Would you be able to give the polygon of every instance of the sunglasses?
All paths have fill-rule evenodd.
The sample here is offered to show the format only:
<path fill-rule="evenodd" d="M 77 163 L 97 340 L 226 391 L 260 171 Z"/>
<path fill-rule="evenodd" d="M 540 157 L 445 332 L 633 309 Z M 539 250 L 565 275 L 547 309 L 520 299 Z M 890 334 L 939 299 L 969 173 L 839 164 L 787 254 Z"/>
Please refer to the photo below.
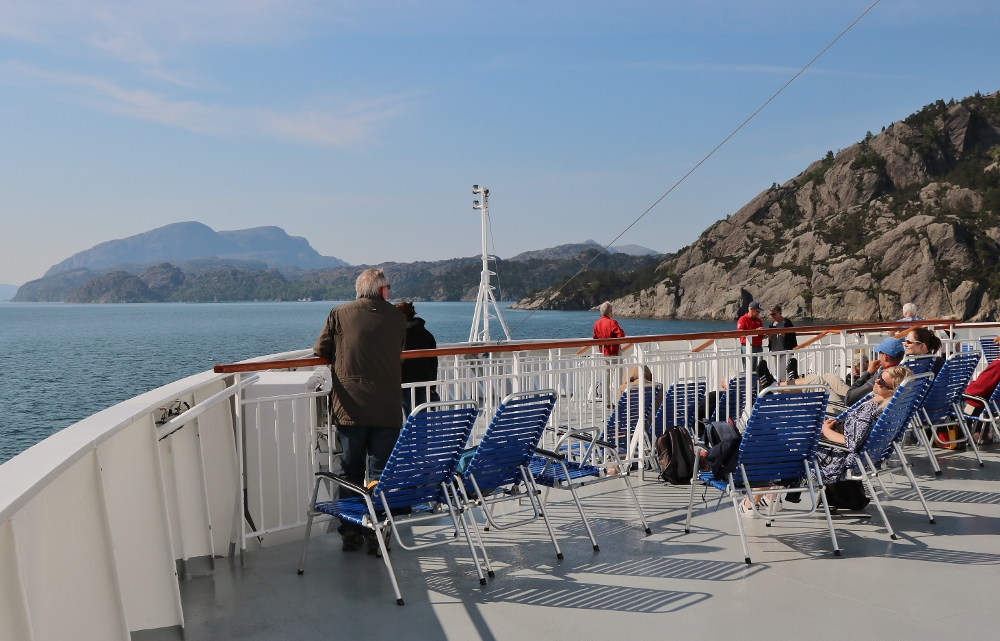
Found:
<path fill-rule="evenodd" d="M 923 341 L 919 341 L 915 340 L 906 339 L 902 341 L 905 345 L 920 344 L 924 344 Z"/>
<path fill-rule="evenodd" d="M 883 378 L 880 377 L 875 381 L 874 385 L 883 387 L 888 390 L 893 390 L 894 388 L 885 382 Z"/>

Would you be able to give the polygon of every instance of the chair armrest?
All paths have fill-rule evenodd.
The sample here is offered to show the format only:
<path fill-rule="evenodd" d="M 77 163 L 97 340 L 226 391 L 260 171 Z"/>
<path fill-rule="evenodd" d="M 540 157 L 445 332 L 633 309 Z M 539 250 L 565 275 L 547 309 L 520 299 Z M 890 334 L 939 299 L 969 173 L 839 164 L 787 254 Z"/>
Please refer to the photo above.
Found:
<path fill-rule="evenodd" d="M 961 398 L 963 400 L 972 400 L 981 403 L 985 407 L 987 403 L 987 399 L 978 396 L 966 394 L 962 393 Z"/>
<path fill-rule="evenodd" d="M 364 488 L 356 484 L 350 482 L 328 471 L 322 471 L 314 473 L 317 477 L 321 477 L 334 482 L 341 486 L 360 494 L 368 494 L 368 491 Z"/>
<path fill-rule="evenodd" d="M 603 428 L 595 426 L 591 427 L 579 428 L 560 430 L 555 430 L 558 436 L 557 445 L 561 444 L 568 438 L 591 443 L 595 445 L 607 448 L 616 448 L 614 444 L 597 438 L 597 436 Z M 587 434 L 591 436 L 583 436 Z"/>
<path fill-rule="evenodd" d="M 587 438 L 581 435 L 577 434 L 567 434 L 568 438 L 573 438 L 577 440 L 588 442 L 601 447 L 607 448 L 618 449 L 615 445 L 607 441 L 595 438 Z"/>
<path fill-rule="evenodd" d="M 828 439 L 821 438 L 818 442 L 818 446 L 837 451 L 845 452 L 849 453 L 852 451 L 844 445 Z"/>
<path fill-rule="evenodd" d="M 560 461 L 564 460 L 564 457 L 554 452 L 540 448 L 536 448 L 535 453 L 540 456 L 553 460 Z"/>

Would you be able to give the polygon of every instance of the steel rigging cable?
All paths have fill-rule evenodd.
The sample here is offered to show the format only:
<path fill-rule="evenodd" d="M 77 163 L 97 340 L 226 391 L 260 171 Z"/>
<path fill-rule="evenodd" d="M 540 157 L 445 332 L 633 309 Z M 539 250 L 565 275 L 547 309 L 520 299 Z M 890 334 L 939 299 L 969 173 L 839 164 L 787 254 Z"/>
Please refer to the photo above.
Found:
<path fill-rule="evenodd" d="M 601 251 L 596 254 L 568 280 L 558 287 L 555 292 L 547 296 L 547 300 L 551 300 L 570 283 L 584 272 L 599 257 L 605 253 L 616 242 L 682 183 L 776 98 L 794 81 L 874 8 L 879 4 L 881 0 L 876 0 L 782 86 L 726 137 L 676 182 L 661 196 L 611 241 L 602 247 Z M 537 310 L 536 308 L 510 330 L 513 335 Z"/>

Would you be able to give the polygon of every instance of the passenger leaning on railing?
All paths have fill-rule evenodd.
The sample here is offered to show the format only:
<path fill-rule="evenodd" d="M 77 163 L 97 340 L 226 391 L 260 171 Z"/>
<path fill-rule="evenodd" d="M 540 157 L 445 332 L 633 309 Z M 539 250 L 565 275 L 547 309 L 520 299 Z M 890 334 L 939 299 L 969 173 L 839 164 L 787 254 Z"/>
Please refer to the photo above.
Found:
<path fill-rule="evenodd" d="M 356 280 L 356 300 L 332 309 L 313 349 L 316 355 L 330 360 L 332 373 L 331 414 L 343 452 L 342 464 L 345 479 L 358 486 L 364 486 L 367 466 L 368 479 L 375 480 L 382 473 L 402 428 L 400 390 L 402 382 L 401 353 L 405 338 L 406 320 L 402 312 L 387 302 L 390 286 L 381 269 L 368 268 Z M 337 531 L 342 535 L 344 552 L 359 549 L 367 537 L 369 553 L 374 555 L 378 549 L 378 542 L 373 531 L 343 519 Z"/>
<path fill-rule="evenodd" d="M 852 384 L 848 384 L 835 375 L 829 373 L 822 375 L 813 374 L 789 380 L 787 384 L 806 385 L 826 384 L 831 390 L 830 398 L 832 402 L 849 406 L 871 393 L 876 379 L 884 369 L 897 366 L 901 363 L 905 355 L 904 344 L 898 339 L 890 337 L 885 339 L 875 348 L 878 358 L 871 361 L 866 370 L 856 377 Z"/>

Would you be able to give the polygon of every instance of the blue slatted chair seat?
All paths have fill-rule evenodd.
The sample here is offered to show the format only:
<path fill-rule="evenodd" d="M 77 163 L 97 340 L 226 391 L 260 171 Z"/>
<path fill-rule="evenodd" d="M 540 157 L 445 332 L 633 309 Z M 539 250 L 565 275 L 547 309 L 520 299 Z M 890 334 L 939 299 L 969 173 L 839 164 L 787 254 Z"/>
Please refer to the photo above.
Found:
<path fill-rule="evenodd" d="M 908 356 L 901 362 L 901 365 L 906 367 L 915 375 L 926 373 L 932 371 L 934 363 L 937 360 L 935 355 L 929 355 L 920 357 Z"/>
<path fill-rule="evenodd" d="M 953 416 L 953 404 L 958 403 L 965 388 L 971 378 L 980 358 L 980 352 L 961 352 L 955 354 L 946 361 L 925 396 L 922 406 L 928 420 L 932 423 L 947 420 Z"/>
<path fill-rule="evenodd" d="M 724 480 L 719 480 L 715 478 L 713 473 L 709 471 L 708 472 L 702 471 L 698 473 L 699 481 L 710 486 L 723 493 L 727 491 L 728 483 Z"/>
<path fill-rule="evenodd" d="M 984 337 L 979 338 L 979 343 L 987 363 L 992 363 L 1000 354 L 1000 346 L 993 342 L 993 337 Z"/>
<path fill-rule="evenodd" d="M 653 385 L 647 384 L 645 388 L 645 397 L 643 407 L 640 407 L 640 396 L 638 387 L 631 387 L 622 392 L 616 408 L 608 418 L 602 438 L 616 445 L 619 451 L 623 452 L 627 449 L 630 436 L 638 423 L 641 415 L 644 420 L 644 425 L 649 425 L 653 407 L 658 391 L 663 388 L 658 384 Z"/>
<path fill-rule="evenodd" d="M 711 421 L 730 419 L 737 421 L 741 417 L 746 406 L 746 377 L 738 376 L 730 380 L 727 387 L 720 396 L 717 407 L 710 418 Z M 754 373 L 751 377 L 751 396 L 756 397 L 758 390 L 758 376 Z"/>
<path fill-rule="evenodd" d="M 542 457 L 535 456 L 531 459 L 529 468 L 537 483 L 544 486 L 552 487 L 566 480 L 562 466 Z M 600 477 L 600 468 L 573 461 L 565 461 L 571 480 L 575 480 L 588 477 Z"/>
<path fill-rule="evenodd" d="M 386 548 L 385 537 L 388 531 L 397 530 L 399 525 L 414 525 L 437 518 L 435 508 L 445 507 L 452 518 L 457 536 L 460 529 L 466 531 L 466 540 L 473 556 L 481 585 L 486 583 L 471 538 L 465 527 L 465 519 L 456 519 L 449 485 L 456 471 L 461 453 L 467 443 L 479 411 L 477 403 L 460 401 L 422 404 L 408 416 L 383 470 L 370 495 L 361 493 L 361 488 L 327 472 L 319 472 L 310 507 L 298 573 L 303 574 L 312 525 L 317 514 L 327 514 L 370 530 L 375 534 L 382 559 L 389 574 L 398 605 L 404 604 Z M 331 501 L 317 501 L 320 485 L 324 482 L 332 483 L 351 496 Z M 406 549 L 422 549 L 447 543 L 453 539 L 449 538 L 408 546 L 399 538 L 400 546 Z M 396 521 L 396 515 L 406 515 L 402 521 Z"/>
<path fill-rule="evenodd" d="M 370 528 L 370 523 L 365 522 L 368 514 L 364 499 L 359 498 L 350 498 L 333 501 L 317 502 L 314 510 Z M 410 513 L 426 513 L 434 511 L 430 504 L 409 506 Z M 384 510 L 377 509 L 376 514 L 381 518 L 384 514 Z"/>
<path fill-rule="evenodd" d="M 885 409 L 881 412 L 859 451 L 866 452 L 873 462 L 879 466 L 894 453 L 893 443 L 901 437 L 914 413 L 918 401 L 932 381 L 928 378 L 915 379 L 907 379 L 897 388 Z"/>
<path fill-rule="evenodd" d="M 804 470 L 803 461 L 813 461 L 828 395 L 825 391 L 810 391 L 797 394 L 768 394 L 757 398 L 741 442 L 737 460 L 737 465 L 743 465 L 750 485 L 769 484 L 801 478 Z M 743 486 L 743 474 L 734 474 L 734 481 L 738 488 Z"/>
<path fill-rule="evenodd" d="M 698 406 L 705 398 L 707 386 L 705 381 L 681 383 L 670 386 L 652 421 L 652 436 L 654 441 L 662 434 L 667 426 L 683 426 L 693 430 L 696 423 Z"/>
<path fill-rule="evenodd" d="M 556 400 L 553 393 L 528 396 L 516 396 L 500 404 L 481 442 L 476 448 L 476 452 L 462 476 L 466 491 L 471 494 L 475 491 L 470 479 L 473 475 L 479 487 L 483 490 L 514 486 L 521 482 L 520 467 L 528 464 L 541 438 Z"/>

